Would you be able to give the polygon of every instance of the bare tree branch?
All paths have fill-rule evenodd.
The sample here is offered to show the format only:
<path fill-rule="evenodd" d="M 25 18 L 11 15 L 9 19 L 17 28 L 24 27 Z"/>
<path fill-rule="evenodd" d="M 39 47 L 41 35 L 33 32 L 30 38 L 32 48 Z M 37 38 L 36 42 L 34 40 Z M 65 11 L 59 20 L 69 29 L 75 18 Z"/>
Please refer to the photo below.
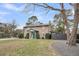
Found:
<path fill-rule="evenodd" d="M 74 4 L 70 3 L 69 4 L 69 5 L 74 6 Z"/>
<path fill-rule="evenodd" d="M 50 6 L 47 4 L 46 3 L 43 3 L 44 5 L 41 5 L 41 4 L 36 4 L 36 3 L 33 3 L 33 5 L 41 6 L 41 7 L 47 8 L 51 10 L 61 11 L 60 9 L 54 8 L 54 7 Z M 45 5 L 45 6 L 44 6 Z"/>

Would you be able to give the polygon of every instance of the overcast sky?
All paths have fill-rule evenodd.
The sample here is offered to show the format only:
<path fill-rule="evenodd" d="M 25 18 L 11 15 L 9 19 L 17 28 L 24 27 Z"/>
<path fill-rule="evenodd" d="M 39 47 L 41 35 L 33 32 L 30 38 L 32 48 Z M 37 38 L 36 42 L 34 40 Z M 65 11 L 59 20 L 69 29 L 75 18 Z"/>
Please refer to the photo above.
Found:
<path fill-rule="evenodd" d="M 39 7 L 40 8 L 36 7 L 34 10 L 33 6 L 27 8 L 27 12 L 26 13 L 22 12 L 24 9 L 26 4 L 20 3 L 13 4 L 3 3 L 5 4 L 0 4 L 0 22 L 6 23 L 10 23 L 13 19 L 15 19 L 18 26 L 18 28 L 23 28 L 23 27 L 27 21 L 29 17 L 34 16 L 32 15 L 37 16 L 38 20 L 39 21 L 43 23 L 48 23 L 49 20 L 53 21 L 53 17 L 54 15 L 60 13 L 56 11 L 52 11 L 50 10 L 47 14 L 44 10 L 43 8 L 43 10 Z M 54 4 L 50 3 L 49 5 L 51 5 L 55 7 L 56 8 L 60 8 L 59 4 Z M 71 6 L 67 4 L 65 4 L 65 8 L 67 9 L 68 7 L 68 9 L 72 7 Z M 29 10 L 29 11 L 28 12 L 28 10 Z"/>

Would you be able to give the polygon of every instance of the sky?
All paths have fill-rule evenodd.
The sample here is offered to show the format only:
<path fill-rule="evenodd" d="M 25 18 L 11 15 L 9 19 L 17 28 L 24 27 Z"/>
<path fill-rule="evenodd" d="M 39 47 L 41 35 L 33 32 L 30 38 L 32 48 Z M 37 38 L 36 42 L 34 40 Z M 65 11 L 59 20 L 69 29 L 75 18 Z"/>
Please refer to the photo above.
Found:
<path fill-rule="evenodd" d="M 31 6 L 30 5 L 31 4 L 17 3 L 0 3 L 0 22 L 5 23 L 11 23 L 13 19 L 14 20 L 15 20 L 17 24 L 18 28 L 17 26 L 18 29 L 22 29 L 25 25 L 29 17 L 33 16 L 37 16 L 38 20 L 39 21 L 43 23 L 47 23 L 46 24 L 50 21 L 49 20 L 53 21 L 53 17 L 54 15 L 60 13 L 58 11 L 54 11 L 50 10 L 49 11 L 46 9 L 36 6 L 35 5 L 35 9 L 33 5 Z M 52 3 L 48 3 L 49 5 L 55 7 L 55 8 L 59 8 L 60 10 L 60 5 L 58 4 L 53 3 L 55 4 Z M 70 5 L 66 4 L 65 5 L 66 10 L 67 9 L 72 8 Z M 25 8 L 25 6 L 29 5 L 31 7 L 28 7 L 26 9 Z M 25 13 L 24 10 L 25 9 L 26 11 Z M 46 10 L 46 11 L 45 12 L 45 10 Z"/>

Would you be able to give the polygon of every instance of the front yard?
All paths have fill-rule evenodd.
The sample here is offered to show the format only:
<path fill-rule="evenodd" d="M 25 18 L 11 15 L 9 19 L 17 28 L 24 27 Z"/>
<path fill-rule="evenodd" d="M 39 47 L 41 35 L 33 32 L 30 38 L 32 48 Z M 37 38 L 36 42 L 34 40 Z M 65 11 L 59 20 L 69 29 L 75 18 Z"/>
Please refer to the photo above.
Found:
<path fill-rule="evenodd" d="M 16 56 L 20 55 L 18 56 L 50 56 L 57 55 L 56 51 L 52 48 L 51 49 L 50 45 L 53 44 L 53 40 L 48 40 L 42 39 L 44 40 L 40 39 L 36 39 L 32 40 L 26 39 L 27 40 L 22 39 L 24 40 L 20 40 L 16 39 L 18 40 L 0 40 L 0 55 L 4 55 L 3 56 L 7 55 L 7 56 L 11 55 L 14 56 L 12 55 Z"/>

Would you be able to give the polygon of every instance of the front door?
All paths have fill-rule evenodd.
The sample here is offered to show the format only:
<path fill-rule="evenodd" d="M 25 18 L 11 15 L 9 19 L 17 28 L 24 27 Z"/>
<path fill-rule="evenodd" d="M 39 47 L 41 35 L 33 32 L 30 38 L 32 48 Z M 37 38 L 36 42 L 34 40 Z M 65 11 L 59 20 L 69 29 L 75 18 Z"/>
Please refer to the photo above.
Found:
<path fill-rule="evenodd" d="M 34 30 L 32 33 L 31 31 L 31 38 L 33 39 L 37 38 L 36 37 Z"/>

